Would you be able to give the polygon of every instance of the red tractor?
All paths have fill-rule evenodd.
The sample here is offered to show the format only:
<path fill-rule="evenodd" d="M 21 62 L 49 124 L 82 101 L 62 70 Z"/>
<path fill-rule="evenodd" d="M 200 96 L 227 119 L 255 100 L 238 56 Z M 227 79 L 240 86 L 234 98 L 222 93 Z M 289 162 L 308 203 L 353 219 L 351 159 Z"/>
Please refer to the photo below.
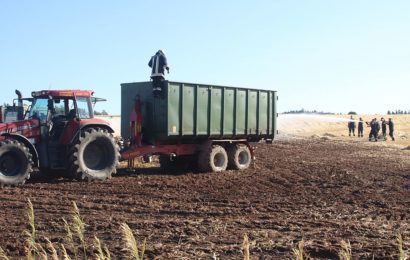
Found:
<path fill-rule="evenodd" d="M 76 179 L 101 180 L 109 178 L 116 170 L 120 156 L 119 148 L 114 139 L 112 133 L 114 132 L 107 122 L 94 118 L 93 107 L 97 101 L 103 101 L 103 99 L 93 97 L 93 91 L 73 90 L 45 90 L 32 93 L 32 98 L 22 98 L 20 92 L 16 91 L 18 97 L 15 111 L 18 111 L 16 118 L 9 120 L 1 117 L 0 128 L 0 185 L 17 185 L 22 184 L 29 178 L 34 167 L 39 168 L 42 174 L 62 175 L 66 177 Z M 24 114 L 23 102 L 30 102 Z"/>

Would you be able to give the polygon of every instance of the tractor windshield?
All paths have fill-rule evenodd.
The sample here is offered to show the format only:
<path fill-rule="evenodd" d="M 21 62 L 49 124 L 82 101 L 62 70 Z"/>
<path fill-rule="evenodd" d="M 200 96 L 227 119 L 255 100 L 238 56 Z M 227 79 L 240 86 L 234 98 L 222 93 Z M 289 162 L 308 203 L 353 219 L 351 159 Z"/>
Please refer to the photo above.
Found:
<path fill-rule="evenodd" d="M 78 112 L 79 118 L 83 119 L 92 118 L 92 109 L 90 103 L 90 98 L 88 97 L 76 97 L 76 100 Z"/>
<path fill-rule="evenodd" d="M 29 118 L 37 117 L 42 123 L 45 123 L 47 119 L 48 107 L 48 99 L 44 99 L 46 98 L 42 99 L 34 99 L 33 102 L 31 109 L 29 113 Z"/>

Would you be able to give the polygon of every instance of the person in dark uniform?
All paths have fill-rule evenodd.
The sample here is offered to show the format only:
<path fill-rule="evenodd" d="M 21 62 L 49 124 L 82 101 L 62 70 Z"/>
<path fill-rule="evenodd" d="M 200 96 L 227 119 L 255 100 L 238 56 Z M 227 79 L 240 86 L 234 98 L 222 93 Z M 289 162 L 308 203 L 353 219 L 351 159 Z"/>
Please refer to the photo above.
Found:
<path fill-rule="evenodd" d="M 380 129 L 379 124 L 376 118 L 373 118 L 370 123 L 366 122 L 366 123 L 371 129 L 370 133 L 369 134 L 369 141 L 373 141 L 372 140 L 373 137 L 375 141 L 378 141 L 378 133 Z"/>
<path fill-rule="evenodd" d="M 375 141 L 378 141 L 378 138 L 380 129 L 380 125 L 376 118 L 374 118 L 374 135 Z"/>
<path fill-rule="evenodd" d="M 351 116 L 349 121 L 348 123 L 349 135 L 350 137 L 352 133 L 354 137 L 355 135 L 355 128 L 356 126 L 353 116 Z"/>
<path fill-rule="evenodd" d="M 389 118 L 387 123 L 389 127 L 389 135 L 392 139 L 392 141 L 395 141 L 394 134 L 394 123 L 392 119 L 393 118 Z"/>
<path fill-rule="evenodd" d="M 381 121 L 381 125 L 382 133 L 384 141 L 388 140 L 387 139 L 387 123 L 386 121 L 382 116 Z"/>
<path fill-rule="evenodd" d="M 358 124 L 358 135 L 359 139 L 361 137 L 363 137 L 364 128 L 364 124 L 362 123 L 364 123 L 362 118 L 360 116 Z"/>
<path fill-rule="evenodd" d="M 154 96 L 158 96 L 162 91 L 163 89 L 165 78 L 165 71 L 166 69 L 169 74 L 169 69 L 170 69 L 168 65 L 166 56 L 162 50 L 158 50 L 156 54 L 152 56 L 148 64 L 149 67 L 153 69 L 151 71 L 151 75 L 153 90 Z"/>

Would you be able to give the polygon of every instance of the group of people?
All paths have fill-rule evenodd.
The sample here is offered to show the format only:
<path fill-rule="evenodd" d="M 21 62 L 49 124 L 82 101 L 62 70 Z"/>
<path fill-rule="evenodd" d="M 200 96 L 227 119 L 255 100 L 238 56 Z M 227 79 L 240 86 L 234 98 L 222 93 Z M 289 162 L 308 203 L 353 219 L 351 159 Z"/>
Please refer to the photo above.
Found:
<path fill-rule="evenodd" d="M 376 120 L 378 118 L 374 118 L 369 122 L 364 122 L 363 119 L 360 117 L 358 121 L 358 137 L 363 137 L 364 127 L 364 123 L 369 127 L 370 127 L 369 140 L 370 141 L 375 140 L 373 141 L 378 141 L 379 133 L 381 127 L 382 132 L 382 136 L 384 140 L 387 140 L 387 126 L 389 130 L 389 131 L 388 135 L 391 137 L 392 141 L 395 141 L 394 134 L 394 123 L 392 119 L 393 118 L 389 118 L 387 122 L 382 116 L 381 121 Z M 348 123 L 349 135 L 350 136 L 355 136 L 356 123 L 356 119 L 355 121 L 352 115 Z"/>

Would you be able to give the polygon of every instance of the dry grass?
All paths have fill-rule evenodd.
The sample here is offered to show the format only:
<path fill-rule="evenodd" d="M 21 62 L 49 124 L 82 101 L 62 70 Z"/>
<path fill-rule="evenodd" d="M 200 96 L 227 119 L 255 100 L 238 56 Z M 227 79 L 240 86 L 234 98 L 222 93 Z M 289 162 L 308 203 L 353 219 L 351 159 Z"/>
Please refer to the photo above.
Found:
<path fill-rule="evenodd" d="M 28 221 L 30 229 L 23 232 L 26 237 L 25 251 L 27 260 L 44 259 L 58 260 L 56 259 L 70 260 L 72 259 L 67 251 L 64 244 L 58 244 L 54 245 L 46 236 L 41 238 L 46 242 L 45 246 L 47 250 L 37 241 L 37 235 L 34 211 L 33 205 L 29 199 L 27 205 L 27 211 Z M 82 219 L 78 207 L 74 201 L 73 206 L 72 217 L 73 223 L 69 223 L 63 218 L 64 228 L 67 234 L 64 241 L 68 242 L 74 251 L 74 257 L 73 259 L 87 259 L 87 246 L 85 242 L 86 225 Z M 143 243 L 139 246 L 131 228 L 125 223 L 121 224 L 122 238 L 124 242 L 123 250 L 126 254 L 123 256 L 114 256 L 114 258 L 143 260 L 145 256 L 146 244 L 146 238 Z M 95 248 L 97 252 L 92 259 L 103 260 L 112 260 L 111 254 L 107 246 L 103 244 L 97 236 L 94 236 L 94 245 L 88 245 Z M 309 255 L 305 251 L 305 241 L 302 239 L 292 251 L 295 260 L 299 260 L 310 259 Z M 339 252 L 339 259 L 344 260 L 348 260 L 352 259 L 352 251 L 350 241 L 346 242 L 342 240 L 340 244 L 341 248 Z M 409 260 L 409 250 L 404 250 L 404 239 L 400 233 L 396 237 L 399 260 Z M 243 239 L 242 247 L 243 259 L 248 260 L 251 258 L 250 249 L 251 244 L 246 233 Z M 8 260 L 10 259 L 4 250 L 0 246 L 0 260 Z M 81 247 L 84 251 L 84 256 L 80 258 L 76 252 L 77 247 Z M 214 252 L 212 259 L 218 259 Z M 75 240 L 80 242 L 78 246 Z M 74 234 L 78 240 L 74 238 Z"/>
<path fill-rule="evenodd" d="M 61 259 L 66 260 L 71 260 L 71 259 L 68 254 L 64 246 L 64 244 L 61 244 L 62 257 L 64 257 Z"/>
<path fill-rule="evenodd" d="M 105 245 L 103 250 L 103 248 L 100 240 L 96 236 L 94 237 L 95 243 L 95 247 L 97 248 L 97 252 L 96 259 L 99 260 L 111 260 L 111 255 L 107 247 Z"/>
<path fill-rule="evenodd" d="M 403 239 L 401 234 L 399 233 L 397 236 L 396 241 L 397 239 L 398 246 L 399 256 L 399 260 L 408 260 L 409 258 L 408 252 L 409 254 L 409 252 L 404 250 L 403 245 Z"/>
<path fill-rule="evenodd" d="M 142 260 L 144 257 L 145 250 L 146 244 L 146 239 L 144 239 L 144 241 L 141 247 L 141 253 L 139 250 L 137 242 L 134 236 L 132 231 L 126 223 L 121 224 L 122 236 L 125 243 L 125 246 L 124 251 L 128 253 L 128 256 L 132 259 L 138 260 Z"/>
<path fill-rule="evenodd" d="M 242 245 L 243 255 L 244 256 L 244 260 L 250 260 L 250 246 L 249 239 L 247 234 L 245 234 L 244 237 Z"/>
<path fill-rule="evenodd" d="M 298 243 L 297 247 L 292 249 L 293 253 L 294 256 L 296 260 L 300 260 L 309 259 L 309 256 L 305 253 L 304 249 L 305 245 L 305 243 L 303 239 Z"/>
<path fill-rule="evenodd" d="M 84 257 L 86 260 L 87 258 L 86 248 L 85 239 L 85 224 L 81 217 L 79 210 L 75 202 L 73 202 L 72 220 L 73 222 L 71 227 L 73 231 L 74 234 L 76 234 L 81 243 L 83 249 Z"/>
<path fill-rule="evenodd" d="M 76 246 L 75 246 L 73 234 L 71 230 L 71 228 L 67 221 L 63 217 L 64 227 L 64 228 L 66 232 L 66 236 L 65 238 L 73 250 L 74 254 L 74 259 L 78 259 L 77 258 L 78 251 Z M 64 252 L 66 253 L 66 249 L 63 247 Z"/>
<path fill-rule="evenodd" d="M 24 233 L 26 236 L 25 245 L 26 243 L 25 248 L 26 256 L 27 260 L 35 259 L 37 258 L 35 257 L 40 255 L 40 249 L 37 244 L 36 241 L 36 233 L 35 218 L 33 205 L 30 199 L 28 199 L 27 206 L 27 214 L 29 226 L 30 226 L 30 230 L 25 230 Z"/>
<path fill-rule="evenodd" d="M 9 260 L 9 259 L 2 248 L 0 246 L 0 260 Z"/>
<path fill-rule="evenodd" d="M 51 253 L 51 259 L 54 260 L 59 260 L 59 259 L 57 251 L 54 246 L 52 242 L 47 238 L 45 238 L 45 239 L 47 243 L 47 248 Z"/>
<path fill-rule="evenodd" d="M 342 260 L 350 260 L 352 258 L 352 254 L 350 241 L 345 242 L 343 239 L 340 244 L 341 244 L 341 250 L 339 252 L 339 259 Z"/>

